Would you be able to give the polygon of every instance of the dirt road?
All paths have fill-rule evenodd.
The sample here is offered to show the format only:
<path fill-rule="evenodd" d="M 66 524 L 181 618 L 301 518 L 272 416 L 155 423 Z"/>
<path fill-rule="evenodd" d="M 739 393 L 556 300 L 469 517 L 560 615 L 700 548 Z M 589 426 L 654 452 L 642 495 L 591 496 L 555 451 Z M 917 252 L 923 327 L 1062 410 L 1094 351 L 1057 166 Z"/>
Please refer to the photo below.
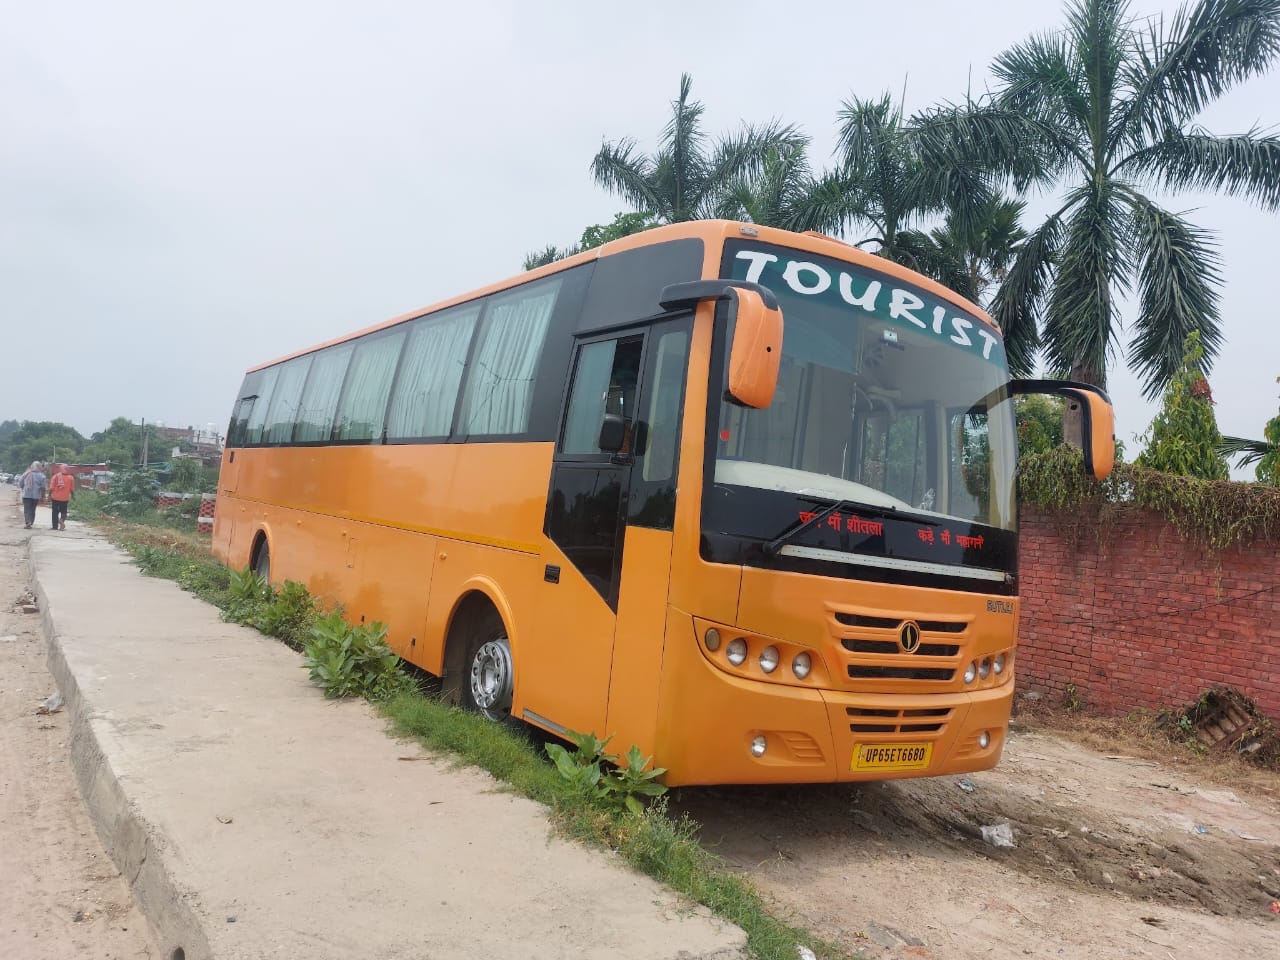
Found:
<path fill-rule="evenodd" d="M 1110 757 L 1053 736 L 1015 730 L 1000 767 L 984 774 L 847 787 L 685 790 L 674 803 L 704 825 L 703 840 L 798 921 L 867 956 L 930 958 L 1091 958 L 1269 958 L 1280 956 L 1280 916 L 1269 909 L 1280 897 L 1280 810 L 1274 802 L 1197 781 L 1182 770 L 1135 758 Z M 1016 846 L 1001 849 L 983 840 L 981 827 L 1008 823 Z"/>
<path fill-rule="evenodd" d="M 21 603 L 29 583 L 24 544 L 28 536 L 76 536 L 74 525 L 65 532 L 24 530 L 15 486 L 0 486 L 0 958 L 52 960 L 152 960 L 159 956 L 123 879 L 103 851 L 89 821 L 71 770 L 66 711 L 40 715 L 35 710 L 56 689 L 46 666 L 45 643 L 38 614 L 22 612 Z M 47 528 L 48 510 L 40 515 Z"/>

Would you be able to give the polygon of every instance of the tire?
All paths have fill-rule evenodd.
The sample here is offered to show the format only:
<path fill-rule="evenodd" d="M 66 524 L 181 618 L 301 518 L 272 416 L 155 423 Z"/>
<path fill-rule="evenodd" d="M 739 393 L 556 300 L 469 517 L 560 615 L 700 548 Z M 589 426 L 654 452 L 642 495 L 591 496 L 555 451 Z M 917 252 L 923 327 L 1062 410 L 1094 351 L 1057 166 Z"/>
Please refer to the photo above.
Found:
<path fill-rule="evenodd" d="M 495 610 L 491 609 L 472 623 L 462 666 L 461 689 L 463 707 L 480 714 L 490 721 L 501 722 L 510 719 L 514 685 L 514 664 L 506 629 L 501 618 Z"/>
<path fill-rule="evenodd" d="M 253 572 L 268 584 L 270 584 L 271 565 L 269 547 L 267 541 L 263 538 L 254 558 L 253 567 Z"/>

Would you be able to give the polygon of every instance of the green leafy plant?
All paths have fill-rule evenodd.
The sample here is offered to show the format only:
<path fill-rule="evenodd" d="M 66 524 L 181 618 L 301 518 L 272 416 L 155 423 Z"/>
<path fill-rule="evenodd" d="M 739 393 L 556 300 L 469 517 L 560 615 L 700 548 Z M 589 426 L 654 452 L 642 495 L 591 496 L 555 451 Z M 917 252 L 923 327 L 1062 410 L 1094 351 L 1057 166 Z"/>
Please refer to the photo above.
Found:
<path fill-rule="evenodd" d="M 144 469 L 132 469 L 117 472 L 113 478 L 107 495 L 102 507 L 105 512 L 122 516 L 130 517 L 155 510 L 156 495 L 159 491 L 159 482 L 151 471 Z"/>
<path fill-rule="evenodd" d="M 302 649 L 318 614 L 316 603 L 304 584 L 294 581 L 285 581 L 277 591 L 272 592 L 268 589 L 271 599 L 260 607 L 248 622 L 266 635 L 279 638 L 296 649 Z"/>
<path fill-rule="evenodd" d="M 326 698 L 361 696 L 373 701 L 385 700 L 411 687 L 412 681 L 399 668 L 399 660 L 386 643 L 386 627 L 378 622 L 356 625 L 347 623 L 340 612 L 336 611 L 317 620 L 311 625 L 310 635 L 303 646 L 304 662 L 312 680 L 323 688 Z"/>
<path fill-rule="evenodd" d="M 544 748 L 575 797 L 593 804 L 613 809 L 624 809 L 636 815 L 643 814 L 645 807 L 640 797 L 656 798 L 665 793 L 667 788 L 656 780 L 666 768 L 648 768 L 652 758 L 643 756 L 637 746 L 632 746 L 626 756 L 626 764 L 618 766 L 618 755 L 605 753 L 610 739 L 601 740 L 592 733 L 581 734 L 573 731 L 565 731 L 576 749 L 572 753 L 560 744 L 549 744 Z"/>
<path fill-rule="evenodd" d="M 1197 330 L 1185 338 L 1182 364 L 1165 390 L 1162 407 L 1151 425 L 1148 444 L 1136 461 L 1138 465 L 1166 473 L 1208 480 L 1226 480 L 1228 475 L 1227 465 L 1218 449 L 1223 442 L 1217 426 L 1210 389 L 1203 370 L 1204 351 Z"/>

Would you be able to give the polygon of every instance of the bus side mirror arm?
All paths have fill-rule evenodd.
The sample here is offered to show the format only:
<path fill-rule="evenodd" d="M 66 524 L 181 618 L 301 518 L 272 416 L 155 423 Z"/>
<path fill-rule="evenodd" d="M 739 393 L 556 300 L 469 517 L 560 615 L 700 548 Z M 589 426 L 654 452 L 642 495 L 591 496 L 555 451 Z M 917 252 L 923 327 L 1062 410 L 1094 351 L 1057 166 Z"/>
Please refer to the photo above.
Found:
<path fill-rule="evenodd" d="M 1008 387 L 1009 396 L 1044 394 L 1059 396 L 1078 406 L 1082 417 L 1082 450 L 1085 471 L 1099 481 L 1109 476 L 1114 467 L 1115 449 L 1114 426 L 1114 410 L 1107 392 L 1093 385 L 1067 380 L 1041 379 L 1010 380 Z"/>
<path fill-rule="evenodd" d="M 706 280 L 670 285 L 661 292 L 660 303 L 664 309 L 691 306 L 702 300 L 727 300 L 728 319 L 733 335 L 729 353 L 728 392 L 730 398 L 741 405 L 758 409 L 770 406 L 776 389 L 782 352 L 783 330 L 783 313 L 773 292 L 759 284 L 730 280 Z"/>

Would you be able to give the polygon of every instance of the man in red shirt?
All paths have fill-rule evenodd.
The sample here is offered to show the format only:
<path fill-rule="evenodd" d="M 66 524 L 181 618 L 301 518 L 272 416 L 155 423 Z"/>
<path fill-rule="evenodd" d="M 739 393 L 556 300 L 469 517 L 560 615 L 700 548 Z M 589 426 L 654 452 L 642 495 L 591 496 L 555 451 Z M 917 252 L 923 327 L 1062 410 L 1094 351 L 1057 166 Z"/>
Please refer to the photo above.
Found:
<path fill-rule="evenodd" d="M 64 530 L 69 503 L 74 494 L 74 476 L 70 473 L 65 464 L 57 464 L 53 475 L 50 479 L 49 487 L 52 510 L 53 530 Z"/>

